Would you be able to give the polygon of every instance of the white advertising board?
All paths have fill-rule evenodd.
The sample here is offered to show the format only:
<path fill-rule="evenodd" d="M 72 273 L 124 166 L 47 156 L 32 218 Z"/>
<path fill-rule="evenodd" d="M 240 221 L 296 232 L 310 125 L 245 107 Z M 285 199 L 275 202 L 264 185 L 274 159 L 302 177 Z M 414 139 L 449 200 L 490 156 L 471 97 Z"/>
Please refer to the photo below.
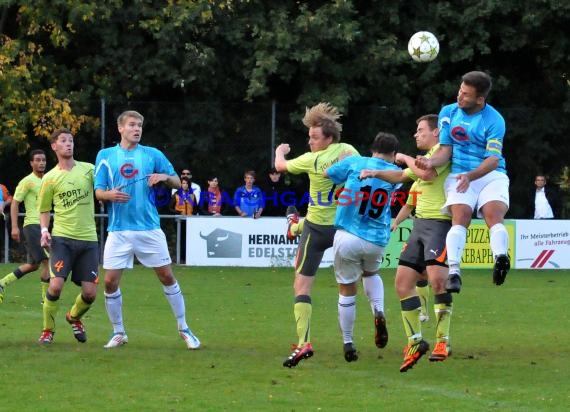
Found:
<path fill-rule="evenodd" d="M 566 269 L 570 268 L 570 220 L 516 220 L 516 261 L 514 267 L 518 269 Z"/>
<path fill-rule="evenodd" d="M 290 241 L 286 239 L 286 220 L 282 218 L 263 217 L 259 219 L 232 217 L 215 217 L 193 216 L 187 219 L 186 264 L 196 266 L 216 266 L 293 267 L 298 240 Z M 570 220 L 506 220 L 505 224 L 509 233 L 510 241 L 509 252 L 511 256 L 511 267 L 518 269 L 570 269 Z M 466 268 L 492 268 L 493 261 L 489 246 L 488 230 L 483 220 L 474 220 L 471 224 L 462 264 Z M 402 224 L 399 232 L 394 233 L 386 250 L 386 256 L 382 267 L 396 267 L 400 250 L 410 231 L 412 222 Z M 326 251 L 320 267 L 331 267 L 333 262 L 332 247 Z"/>
<path fill-rule="evenodd" d="M 297 249 L 298 239 L 290 242 L 285 235 L 287 227 L 286 219 L 282 218 L 263 217 L 259 219 L 232 217 L 210 217 L 195 216 L 188 218 L 187 225 L 186 252 L 186 264 L 198 266 L 236 266 L 269 267 L 281 266 L 292 267 Z M 332 267 L 332 247 L 326 251 L 320 267 Z"/>

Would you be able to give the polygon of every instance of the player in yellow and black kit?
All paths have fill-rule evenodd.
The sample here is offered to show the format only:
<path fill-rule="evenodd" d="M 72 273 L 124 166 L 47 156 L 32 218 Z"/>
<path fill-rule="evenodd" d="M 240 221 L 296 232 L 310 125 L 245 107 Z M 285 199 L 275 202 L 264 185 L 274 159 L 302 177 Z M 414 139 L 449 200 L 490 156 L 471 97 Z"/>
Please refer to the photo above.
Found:
<path fill-rule="evenodd" d="M 294 312 L 298 341 L 293 350 L 283 363 L 284 367 L 294 367 L 302 360 L 313 356 L 313 348 L 310 342 L 310 325 L 312 310 L 311 291 L 316 273 L 326 249 L 332 247 L 335 231 L 333 224 L 337 206 L 334 197 L 335 187 L 331 180 L 324 177 L 323 172 L 341 158 L 350 155 L 359 155 L 354 146 L 340 142 L 342 126 L 338 121 L 341 116 L 336 108 L 327 103 L 320 103 L 307 109 L 303 121 L 308 130 L 310 151 L 292 160 L 286 160 L 285 156 L 290 152 L 289 144 L 281 144 L 276 148 L 275 167 L 277 171 L 295 174 L 307 173 L 310 181 L 308 212 L 302 224 L 298 224 L 298 216 L 295 210 L 288 212 L 289 227 L 288 236 L 291 231 L 291 223 L 295 224 L 296 230 L 301 232 L 295 263 L 294 291 L 295 295 Z M 369 299 L 379 299 L 380 294 L 377 288 L 379 279 L 370 279 L 370 284 L 364 287 Z"/>
<path fill-rule="evenodd" d="M 71 280 L 81 288 L 81 292 L 77 297 L 74 304 L 66 316 L 67 322 L 71 324 L 75 338 L 80 342 L 85 342 L 87 338 L 81 318 L 95 300 L 97 291 L 99 250 L 94 215 L 94 164 L 73 160 L 74 140 L 70 131 L 66 129 L 57 129 L 50 137 L 52 150 L 57 154 L 58 163 L 54 168 L 44 175 L 38 199 L 38 209 L 40 213 L 41 237 L 41 247 L 50 247 L 50 283 L 43 303 L 43 331 L 39 339 L 39 344 L 51 344 L 55 330 L 55 319 L 59 305 L 58 301 L 67 277 L 71 272 Z M 53 229 L 49 233 L 50 213 L 53 205 L 54 218 Z"/>
<path fill-rule="evenodd" d="M 415 158 L 398 153 L 396 161 L 407 166 L 402 172 L 382 171 L 361 171 L 361 177 L 378 177 L 394 183 L 409 180 L 415 181 L 409 196 L 416 200 L 415 205 L 416 212 L 413 229 L 407 242 L 402 249 L 396 274 L 395 285 L 400 301 L 402 318 L 408 342 L 404 350 L 404 361 L 400 368 L 400 372 L 405 372 L 413 367 L 417 362 L 429 349 L 429 345 L 423 338 L 420 319 L 421 302 L 416 289 L 416 281 L 422 272 L 426 271 L 434 294 L 434 311 L 436 315 L 436 345 L 429 357 L 429 361 L 444 361 L 450 354 L 449 339 L 452 308 L 452 295 L 446 288 L 448 272 L 447 261 L 446 236 L 451 226 L 450 216 L 441 213 L 441 209 L 445 203 L 444 182 L 450 172 L 450 162 L 424 170 L 418 168 L 415 164 Z M 419 117 L 415 136 L 417 149 L 428 151 L 425 158 L 429 158 L 439 147 L 439 139 L 438 116 L 434 114 Z M 400 214 L 395 220 L 399 224 Z"/>
<path fill-rule="evenodd" d="M 49 281 L 48 256 L 40 244 L 41 231 L 40 231 L 39 214 L 37 210 L 37 199 L 46 165 L 46 156 L 44 151 L 39 148 L 30 152 L 30 165 L 33 171 L 19 182 L 10 206 L 11 222 L 11 236 L 14 241 L 18 242 L 25 240 L 27 255 L 27 262 L 19 266 L 0 280 L 0 304 L 4 298 L 4 289 L 13 282 L 34 271 L 41 267 L 40 275 L 41 283 L 41 301 L 43 302 Z M 23 225 L 23 237 L 21 235 L 18 223 L 19 206 L 23 202 L 25 206 L 25 215 Z"/>

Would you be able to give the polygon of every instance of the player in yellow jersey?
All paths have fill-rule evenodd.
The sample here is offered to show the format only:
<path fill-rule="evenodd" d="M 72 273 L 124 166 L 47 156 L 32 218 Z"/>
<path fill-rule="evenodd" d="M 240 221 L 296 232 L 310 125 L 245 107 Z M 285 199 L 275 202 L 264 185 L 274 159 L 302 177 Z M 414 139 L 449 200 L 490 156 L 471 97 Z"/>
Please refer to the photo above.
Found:
<path fill-rule="evenodd" d="M 41 266 L 40 278 L 42 288 L 41 298 L 43 302 L 49 281 L 48 259 L 46 253 L 40 244 L 40 228 L 39 215 L 37 209 L 37 199 L 41 183 L 42 176 L 44 175 L 46 164 L 46 156 L 44 150 L 38 149 L 30 152 L 30 165 L 33 172 L 26 176 L 18 183 L 10 208 L 12 226 L 11 231 L 11 236 L 14 241 L 19 242 L 25 239 L 27 254 L 27 262 L 23 264 L 5 276 L 0 281 L 0 304 L 4 299 L 4 289 L 10 284 L 27 274 L 35 271 Z M 19 206 L 22 201 L 25 206 L 25 215 L 23 225 L 23 239 L 22 239 L 18 223 L 18 218 Z"/>
<path fill-rule="evenodd" d="M 70 310 L 66 315 L 66 320 L 71 325 L 75 338 L 80 342 L 85 342 L 87 338 L 81 318 L 89 309 L 97 296 L 99 248 L 94 217 L 94 164 L 76 161 L 73 156 L 74 150 L 74 137 L 68 129 L 58 129 L 50 136 L 51 146 L 58 159 L 58 164 L 43 177 L 38 200 L 38 210 L 40 214 L 41 236 L 41 247 L 50 247 L 49 267 L 50 271 L 50 281 L 43 305 L 43 330 L 38 343 L 47 345 L 52 342 L 55 331 L 55 319 L 59 306 L 59 299 L 65 282 L 70 274 L 73 282 L 82 288 Z M 49 233 L 50 215 L 53 206 L 53 230 Z"/>
<path fill-rule="evenodd" d="M 313 350 L 310 340 L 310 324 L 312 312 L 311 291 L 316 273 L 326 249 L 332 246 L 335 230 L 333 225 L 336 211 L 336 203 L 334 198 L 335 184 L 323 175 L 324 171 L 344 156 L 358 153 L 353 146 L 340 142 L 342 126 L 338 121 L 341 115 L 335 107 L 327 103 L 320 103 L 307 109 L 303 121 L 308 130 L 308 143 L 311 151 L 291 160 L 286 160 L 285 156 L 291 151 L 289 144 L 280 144 L 275 150 L 275 167 L 278 172 L 288 172 L 294 174 L 307 173 L 310 181 L 308 211 L 303 225 L 295 262 L 294 296 L 294 312 L 298 341 L 293 351 L 283 363 L 284 367 L 294 367 L 302 360 L 313 356 Z"/>
<path fill-rule="evenodd" d="M 416 289 L 416 281 L 426 270 L 434 295 L 434 309 L 436 317 L 436 346 L 429 357 L 430 361 L 444 361 L 449 355 L 449 336 L 452 307 L 452 294 L 446 290 L 448 271 L 446 260 L 447 254 L 445 244 L 447 233 L 451 226 L 450 217 L 441 213 L 440 209 L 445 202 L 444 182 L 450 171 L 450 162 L 425 170 L 419 169 L 415 164 L 415 158 L 398 153 L 396 160 L 408 167 L 400 172 L 376 171 L 362 171 L 361 178 L 373 176 L 395 183 L 412 179 L 414 192 L 410 191 L 410 195 L 415 201 L 416 215 L 412 232 L 401 253 L 395 281 L 396 290 L 400 300 L 402 317 L 408 342 L 404 350 L 404 361 L 400 368 L 400 372 L 407 372 L 429 349 L 429 344 L 423 339 L 420 318 L 421 301 Z M 439 130 L 437 126 L 438 116 L 433 114 L 423 116 L 418 119 L 415 137 L 418 149 L 427 150 L 426 158 L 430 158 L 439 146 Z"/>

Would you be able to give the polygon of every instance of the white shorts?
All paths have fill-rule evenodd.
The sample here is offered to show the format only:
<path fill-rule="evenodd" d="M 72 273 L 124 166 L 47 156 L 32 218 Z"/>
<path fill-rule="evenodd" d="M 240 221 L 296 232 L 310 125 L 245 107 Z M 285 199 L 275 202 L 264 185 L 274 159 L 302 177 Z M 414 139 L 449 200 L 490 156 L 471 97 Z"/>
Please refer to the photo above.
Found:
<path fill-rule="evenodd" d="M 333 247 L 335 276 L 338 284 L 349 284 L 357 282 L 364 271 L 369 272 L 376 272 L 379 270 L 384 252 L 384 247 L 379 246 L 356 236 L 343 230 L 337 230 L 334 238 Z"/>
<path fill-rule="evenodd" d="M 451 174 L 445 179 L 444 188 L 446 196 L 446 201 L 441 210 L 442 214 L 451 215 L 449 206 L 456 204 L 465 204 L 471 207 L 472 210 L 477 210 L 477 217 L 482 219 L 481 209 L 485 204 L 491 201 L 500 201 L 509 207 L 509 177 L 505 174 L 497 171 L 493 171 L 484 176 L 471 182 L 467 191 L 463 193 L 457 192 L 457 174 Z"/>
<path fill-rule="evenodd" d="M 146 267 L 155 268 L 171 264 L 171 260 L 164 232 L 160 229 L 145 231 L 133 231 L 129 230 L 123 231 L 109 232 L 105 245 L 103 263 L 103 269 L 118 269 L 133 268 L 134 256 Z"/>

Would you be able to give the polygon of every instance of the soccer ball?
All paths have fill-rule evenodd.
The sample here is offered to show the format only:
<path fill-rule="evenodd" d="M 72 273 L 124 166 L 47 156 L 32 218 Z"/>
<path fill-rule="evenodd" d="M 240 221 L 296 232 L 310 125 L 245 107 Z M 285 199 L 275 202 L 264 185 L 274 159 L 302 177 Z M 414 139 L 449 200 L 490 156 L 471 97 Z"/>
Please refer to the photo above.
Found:
<path fill-rule="evenodd" d="M 412 35 L 408 43 L 408 51 L 413 60 L 419 62 L 429 62 L 434 60 L 437 56 L 439 52 L 439 43 L 435 35 L 430 32 L 424 31 L 419 31 Z"/>

